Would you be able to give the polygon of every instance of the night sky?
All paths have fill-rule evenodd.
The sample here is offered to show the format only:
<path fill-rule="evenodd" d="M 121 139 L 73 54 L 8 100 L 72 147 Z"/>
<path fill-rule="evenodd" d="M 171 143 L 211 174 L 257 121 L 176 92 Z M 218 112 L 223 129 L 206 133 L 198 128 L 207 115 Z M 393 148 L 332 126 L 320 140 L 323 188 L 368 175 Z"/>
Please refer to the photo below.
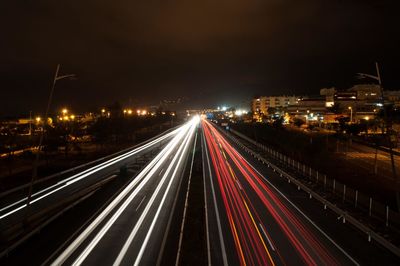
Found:
<path fill-rule="evenodd" d="M 57 63 L 61 63 L 61 74 L 75 73 L 79 78 L 75 81 L 63 80 L 57 83 L 52 110 L 65 106 L 77 111 L 84 111 L 117 101 L 126 104 L 156 104 L 162 99 L 187 98 L 186 104 L 195 107 L 205 107 L 223 104 L 243 104 L 255 95 L 288 94 L 318 94 L 320 88 L 333 86 L 344 89 L 359 81 L 354 77 L 357 72 L 374 73 L 374 61 L 381 63 L 384 86 L 388 89 L 400 89 L 398 74 L 400 70 L 400 16 L 396 1 L 380 0 L 226 0 L 180 0 L 108 1 L 98 0 L 62 1 L 46 0 L 3 0 L 0 4 L 0 115 L 43 112 Z"/>

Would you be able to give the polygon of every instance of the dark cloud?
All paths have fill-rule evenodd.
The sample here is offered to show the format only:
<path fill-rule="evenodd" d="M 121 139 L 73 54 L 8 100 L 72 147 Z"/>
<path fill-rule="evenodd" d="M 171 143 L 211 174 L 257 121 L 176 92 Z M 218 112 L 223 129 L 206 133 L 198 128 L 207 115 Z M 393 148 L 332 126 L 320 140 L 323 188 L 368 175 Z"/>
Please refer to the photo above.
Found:
<path fill-rule="evenodd" d="M 156 102 L 163 98 L 186 96 L 197 104 L 209 105 L 223 101 L 240 102 L 247 97 L 261 93 L 318 93 L 319 88 L 327 86 L 347 87 L 354 82 L 354 72 L 373 72 L 373 63 L 377 59 L 382 65 L 385 82 L 388 87 L 400 88 L 397 73 L 400 20 L 395 7 L 396 1 L 283 0 L 163 1 L 93 1 L 14 1 L 0 3 L 0 28 L 2 35 L 0 46 L 0 83 L 2 95 L 0 105 L 0 113 L 43 109 L 56 63 L 62 63 L 62 71 L 77 74 L 80 78 L 75 81 L 63 81 L 58 84 L 53 107 L 65 104 L 81 110 L 116 100 L 149 103 Z"/>

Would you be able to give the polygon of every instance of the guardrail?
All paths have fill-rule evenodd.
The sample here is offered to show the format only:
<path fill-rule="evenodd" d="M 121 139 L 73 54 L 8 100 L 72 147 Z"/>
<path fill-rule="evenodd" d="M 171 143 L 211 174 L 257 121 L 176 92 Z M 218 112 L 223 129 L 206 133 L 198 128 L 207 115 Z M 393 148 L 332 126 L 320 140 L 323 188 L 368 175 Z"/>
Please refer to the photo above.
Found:
<path fill-rule="evenodd" d="M 112 158 L 120 155 L 141 146 L 179 127 L 179 125 L 169 129 L 147 140 L 135 145 L 115 153 L 102 157 L 90 162 L 71 168 L 51 175 L 43 178 L 37 179 L 33 184 L 34 186 L 58 177 L 69 174 L 75 174 L 79 170 L 84 170 L 84 169 L 108 160 Z M 12 189 L 0 193 L 0 199 L 6 196 L 21 190 L 27 189 L 30 185 L 30 183 L 26 183 L 28 184 L 21 185 Z"/>
<path fill-rule="evenodd" d="M 365 233 L 369 242 L 373 239 L 387 249 L 396 255 L 400 257 L 400 248 L 395 245 L 374 231 L 369 227 L 359 221 L 354 217 L 317 193 L 303 183 L 299 180 L 280 168 L 276 165 L 267 160 L 259 154 L 253 151 L 240 142 L 237 138 L 225 132 L 228 137 L 229 137 L 254 157 L 258 160 L 270 167 L 277 173 L 282 177 L 286 178 L 289 183 L 296 185 L 299 190 L 302 190 L 308 194 L 310 198 L 314 198 L 323 204 L 325 210 L 330 209 L 340 217 L 344 223 L 348 222 L 349 223 L 362 232 Z M 262 144 L 258 143 L 244 135 L 231 129 L 230 131 L 240 137 L 253 144 L 257 146 Z"/>
<path fill-rule="evenodd" d="M 322 192 L 336 196 L 337 199 L 343 203 L 346 203 L 357 209 L 361 210 L 369 216 L 379 221 L 379 223 L 386 227 L 389 227 L 398 232 L 400 232 L 400 213 L 391 209 L 388 204 L 383 204 L 372 197 L 364 194 L 360 191 L 338 181 L 334 178 L 329 178 L 327 175 L 316 170 L 268 147 L 253 140 L 241 133 L 234 130 L 229 130 L 234 134 L 265 152 L 269 156 L 287 168 L 292 170 L 306 179 L 321 187 Z"/>

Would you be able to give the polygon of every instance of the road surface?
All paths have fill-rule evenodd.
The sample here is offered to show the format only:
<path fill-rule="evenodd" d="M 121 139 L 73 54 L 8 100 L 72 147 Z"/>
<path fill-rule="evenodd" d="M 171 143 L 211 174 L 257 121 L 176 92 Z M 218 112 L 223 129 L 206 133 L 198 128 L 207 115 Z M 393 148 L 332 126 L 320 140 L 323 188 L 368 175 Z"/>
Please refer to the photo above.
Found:
<path fill-rule="evenodd" d="M 178 133 L 166 146 L 113 200 L 91 223 L 56 256 L 51 265 L 140 265 L 154 265 L 160 261 L 165 245 L 165 240 L 170 226 L 168 221 L 173 213 L 175 199 L 177 195 L 185 168 L 186 161 L 193 149 L 196 129 L 199 121 L 198 117 L 180 127 Z"/>
<path fill-rule="evenodd" d="M 256 171 L 210 122 L 202 120 L 203 134 L 203 150 L 207 220 L 207 240 L 209 252 L 209 259 L 212 264 L 219 265 L 237 264 L 244 265 L 297 265 L 301 264 L 314 265 L 355 265 L 359 264 L 282 194 L 263 176 Z"/>
<path fill-rule="evenodd" d="M 33 192 L 30 203 L 31 213 L 37 212 L 40 208 L 51 205 L 51 203 L 61 199 L 73 193 L 81 188 L 89 185 L 108 175 L 110 172 L 118 170 L 120 166 L 134 162 L 135 159 L 152 149 L 157 148 L 162 141 L 167 141 L 178 133 L 179 129 L 173 131 L 159 137 L 143 145 L 90 168 L 58 181 L 54 184 L 48 186 Z M 2 202 L 0 206 L 0 220 L 4 225 L 8 219 L 17 219 L 25 214 L 27 207 L 27 197 L 24 196 L 11 202 Z"/>

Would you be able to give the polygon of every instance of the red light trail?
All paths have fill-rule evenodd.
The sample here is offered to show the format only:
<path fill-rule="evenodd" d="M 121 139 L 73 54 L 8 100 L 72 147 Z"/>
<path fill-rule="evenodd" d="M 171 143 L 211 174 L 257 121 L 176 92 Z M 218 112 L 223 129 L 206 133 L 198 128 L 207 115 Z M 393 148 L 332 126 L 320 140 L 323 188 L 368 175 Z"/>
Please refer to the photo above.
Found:
<path fill-rule="evenodd" d="M 290 243 L 293 249 L 307 265 L 336 265 L 340 263 L 329 253 L 328 249 L 318 238 L 295 213 L 286 206 L 274 190 L 266 184 L 262 177 L 255 170 L 226 140 L 221 134 L 210 122 L 203 120 L 202 125 L 204 134 L 222 199 L 239 260 L 241 265 L 266 265 L 285 264 L 285 257 L 277 249 L 274 240 L 259 213 L 267 211 L 279 227 L 286 238 Z M 249 194 L 257 195 L 262 204 L 262 208 L 256 208 L 250 199 Z"/>

